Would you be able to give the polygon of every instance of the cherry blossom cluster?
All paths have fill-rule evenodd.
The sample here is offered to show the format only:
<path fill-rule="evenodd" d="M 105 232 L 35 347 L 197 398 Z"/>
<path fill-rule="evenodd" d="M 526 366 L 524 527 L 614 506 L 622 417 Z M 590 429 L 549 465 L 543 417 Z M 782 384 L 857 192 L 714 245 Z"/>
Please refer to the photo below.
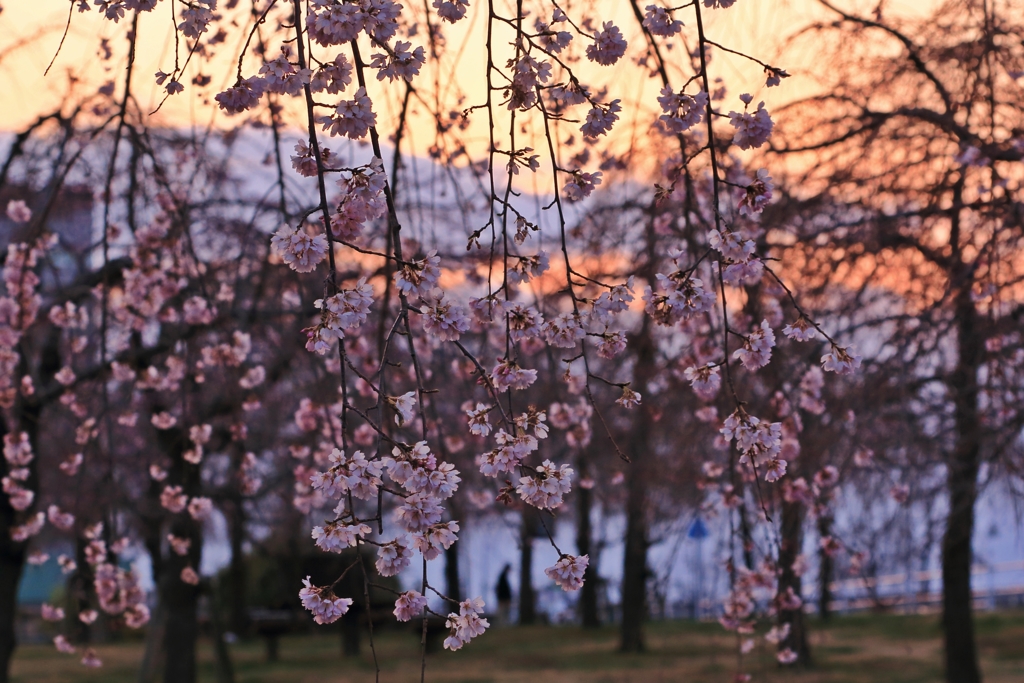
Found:
<path fill-rule="evenodd" d="M 498 501 L 553 512 L 571 492 L 574 467 L 545 458 L 542 445 L 553 425 L 573 450 L 590 443 L 595 412 L 612 436 L 600 409 L 604 388 L 615 389 L 619 407 L 637 409 L 650 389 L 631 379 L 630 362 L 618 362 L 640 315 L 650 316 L 670 353 L 686 357 L 678 369 L 701 401 L 713 402 L 727 381 L 735 410 L 719 424 L 717 408 L 706 405 L 699 418 L 716 426 L 734 463 L 774 483 L 799 449 L 797 408 L 776 400 L 777 423 L 747 414 L 733 371 L 752 381 L 771 361 L 782 316 L 757 220 L 773 198 L 774 184 L 766 168 L 749 178 L 732 152 L 764 148 L 775 126 L 764 102 L 742 93 L 742 111 L 728 110 L 726 88 L 710 77 L 707 63 L 715 46 L 704 33 L 701 11 L 731 8 L 736 0 L 704 0 L 672 8 L 656 2 L 636 9 L 641 31 L 630 32 L 586 8 L 541 4 L 511 18 L 488 6 L 488 29 L 515 30 L 504 59 L 496 60 L 488 39 L 485 103 L 429 104 L 421 73 L 444 74 L 445 36 L 440 26 L 466 18 L 469 0 L 439 0 L 415 9 L 390 0 L 313 0 L 280 9 L 279 29 L 260 35 L 258 51 L 246 41 L 230 86 L 212 98 L 226 115 L 264 116 L 279 130 L 283 97 L 304 108 L 307 139 L 296 142 L 291 167 L 319 197 L 315 206 L 290 213 L 284 205 L 269 242 L 273 258 L 298 274 L 315 273 L 323 293 L 304 303 L 316 312 L 301 333 L 311 359 L 338 380 L 338 397 L 320 405 L 303 398 L 293 418 L 301 434 L 293 446 L 296 509 L 310 515 L 333 511 L 311 530 L 315 545 L 328 553 L 377 546 L 377 572 L 392 577 L 411 565 L 415 552 L 431 562 L 455 544 L 460 527 L 443 506 L 463 482 L 461 473 L 431 450 L 463 439 L 443 432 L 447 394 L 424 361 L 441 347 L 464 363 L 475 392 L 462 407 L 471 439 L 486 440 L 475 461 L 485 480 L 493 478 Z M 585 212 L 613 191 L 626 162 L 604 146 L 628 117 L 615 86 L 595 88 L 580 79 L 586 68 L 619 68 L 633 60 L 663 78 L 648 119 L 654 143 L 679 145 L 651 198 L 655 206 L 684 197 L 704 215 L 693 241 L 703 252 L 675 246 L 636 281 L 629 271 L 607 283 L 589 275 L 573 242 L 566 210 Z M 435 110 L 437 141 L 430 153 L 454 169 L 469 147 L 458 135 L 482 111 L 490 134 L 487 161 L 470 160 L 489 218 L 469 239 L 470 258 L 460 259 L 409 237 L 379 147 L 391 117 L 380 115 L 381 91 Z M 163 196 L 161 214 L 135 233 L 121 301 L 111 304 L 114 318 L 141 334 L 150 320 L 208 327 L 224 315 L 208 297 L 193 295 L 189 262 L 174 226 L 175 202 Z M 143 391 L 168 392 L 210 374 L 237 369 L 239 387 L 253 392 L 268 379 L 264 365 L 248 366 L 253 341 L 240 332 L 227 339 L 201 343 L 199 363 L 173 356 L 140 372 L 112 364 L 114 378 Z M 178 30 L 195 52 L 223 42 L 215 1 L 205 0 L 174 8 Z M 844 375 L 858 368 L 861 358 L 829 337 L 790 297 L 799 317 L 782 331 L 793 341 L 827 340 L 822 369 Z M 543 220 L 530 218 L 511 177 L 543 167 L 555 178 Z M 524 406 L 539 384 L 541 351 L 556 360 L 568 392 L 580 400 L 552 402 L 546 411 Z M 487 629 L 482 600 L 474 598 L 447 615 L 449 649 L 458 649 Z M 337 621 L 353 604 L 307 578 L 298 596 L 319 624 Z M 164 510 L 202 521 L 213 512 L 212 499 L 168 481 L 159 498 Z M 745 628 L 755 602 L 754 591 L 774 585 L 768 570 L 742 577 L 726 613 L 733 628 Z M 559 553 L 559 561 L 545 573 L 566 591 L 579 589 L 590 558 Z M 372 148 L 371 162 L 350 169 L 322 142 L 328 137 L 346 138 Z M 393 613 L 401 622 L 429 612 L 425 569 L 420 590 L 400 593 Z M 768 310 L 751 320 L 729 308 L 728 287 L 750 297 L 763 286 Z M 821 408 L 822 372 L 815 367 L 800 382 L 798 408 L 812 414 Z M 97 5 L 109 20 L 154 9 L 156 0 L 104 0 Z M 187 464 L 201 466 L 212 426 L 197 424 L 188 428 Z M 676 66 L 666 67 L 660 47 L 683 50 L 694 30 L 696 48 L 682 61 L 695 72 L 679 84 Z M 164 406 L 148 418 L 161 433 L 189 425 L 185 411 Z M 562 253 L 531 249 L 528 240 L 555 224 Z M 656 236 L 682 235 L 681 223 L 667 211 L 651 220 Z M 259 488 L 258 461 L 247 452 L 240 472 L 247 492 Z M 170 96 L 182 90 L 182 65 L 156 75 Z M 79 326 L 80 314 L 66 305 L 50 313 L 55 325 Z M 403 533 L 380 539 L 386 508 Z M 430 59 L 419 37 L 420 12 L 426 12 Z M 544 130 L 546 152 L 528 136 L 528 123 Z M 735 505 L 739 493 L 720 481 L 723 504 Z M 788 74 L 760 63 L 772 87 Z M 617 373 L 611 381 L 591 368 L 599 358 Z M 274 7 L 271 2 L 252 23 L 253 36 Z M 738 198 L 719 191 L 726 178 L 743 193 Z M 403 129 L 392 134 L 398 172 Z M 244 421 L 231 426 L 232 441 L 244 441 Z M 170 542 L 178 555 L 189 553 L 188 538 Z M 57 382 L 73 386 L 76 373 L 68 366 Z M 161 483 L 169 473 L 154 463 L 149 475 Z M 96 427 L 81 416 L 84 443 Z M 199 576 L 187 566 L 181 580 L 196 584 Z M 14 476 L 4 492 L 23 496 Z M 726 138 L 714 127 L 726 120 L 733 130 Z M 377 348 L 371 350 L 370 317 L 376 326 Z M 799 495 L 799 485 L 789 481 L 786 495 Z M 254 395 L 243 408 L 253 411 L 260 401 Z"/>
<path fill-rule="evenodd" d="M 0 408 L 10 409 L 22 385 L 16 384 L 20 355 L 17 349 L 24 331 L 36 321 L 42 301 L 37 291 L 40 280 L 34 269 L 45 254 L 56 244 L 52 236 L 42 238 L 31 244 L 12 242 L 8 245 L 7 254 L 3 267 L 4 292 L 0 299 Z M 10 200 L 6 210 L 7 216 L 17 224 L 24 224 L 31 220 L 32 212 L 22 200 Z M 31 377 L 23 388 L 31 391 Z"/>

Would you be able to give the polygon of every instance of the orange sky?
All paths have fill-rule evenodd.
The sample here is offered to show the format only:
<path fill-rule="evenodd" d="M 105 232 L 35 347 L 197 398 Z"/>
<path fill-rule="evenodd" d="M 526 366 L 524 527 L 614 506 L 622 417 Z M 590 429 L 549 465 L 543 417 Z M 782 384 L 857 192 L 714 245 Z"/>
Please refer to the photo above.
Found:
<path fill-rule="evenodd" d="M 17 130 L 64 102 L 69 77 L 76 78 L 79 95 L 93 92 L 112 79 L 121 92 L 128 20 L 115 24 L 100 17 L 96 11 L 72 14 L 71 30 L 47 77 L 42 75 L 56 51 L 67 16 L 68 0 L 20 0 L 6 3 L 0 17 L 0 130 Z M 730 10 L 704 10 L 708 38 L 785 69 L 793 75 L 779 88 L 765 89 L 763 68 L 749 61 L 714 49 L 710 69 L 712 77 L 722 77 L 729 88 L 722 110 L 742 109 L 739 95 L 746 91 L 765 101 L 769 111 L 787 101 L 807 94 L 816 86 L 808 74 L 814 66 L 814 54 L 779 56 L 782 40 L 816 19 L 834 16 L 815 0 L 739 0 Z M 621 98 L 623 121 L 607 144 L 620 153 L 632 145 L 634 136 L 642 143 L 658 143 L 644 132 L 655 119 L 660 84 L 631 62 L 603 68 L 583 59 L 572 68 L 594 91 L 607 86 L 607 100 Z M 235 121 L 204 101 L 188 81 L 199 72 L 214 77 L 206 98 L 233 83 L 237 56 L 252 21 L 242 0 L 236 14 L 241 29 L 233 31 L 210 65 L 193 63 L 182 79 L 186 91 L 167 100 L 149 123 L 179 128 L 229 127 Z M 456 82 L 468 98 L 460 105 L 449 101 L 448 107 L 460 108 L 484 102 L 485 1 L 472 0 L 467 18 L 453 26 L 445 24 L 447 47 L 442 80 Z M 133 94 L 145 112 L 154 111 L 163 97 L 163 88 L 155 84 L 154 73 L 173 69 L 175 45 L 171 28 L 170 2 L 162 0 L 155 11 L 140 15 Z M 403 87 L 400 83 L 380 84 L 371 77 L 369 87 L 382 139 L 386 140 L 395 128 Z M 539 196 L 550 194 L 552 184 L 545 141 L 535 136 L 542 130 L 527 128 L 526 143 L 518 132 L 516 146 L 531 145 L 541 157 L 541 172 L 520 174 L 514 181 L 517 189 Z M 614 21 L 634 47 L 644 40 L 625 0 L 578 0 L 561 4 L 578 17 L 571 7 L 599 3 L 596 16 Z M 435 140 L 434 123 L 423 107 L 414 106 L 403 142 L 403 154 L 424 157 Z M 470 154 L 481 159 L 488 146 L 487 114 L 478 110 L 463 138 Z M 306 118 L 298 99 L 286 98 L 285 122 L 299 130 Z M 892 0 L 888 11 L 920 11 L 935 0 Z M 695 32 L 691 8 L 677 12 L 693 45 Z M 508 118 L 496 124 L 497 145 L 507 149 Z M 429 98 L 434 75 L 426 69 L 416 81 Z M 876 0 L 839 0 L 840 4 L 860 10 L 874 6 Z M 511 32 L 495 33 L 495 48 L 508 49 Z M 578 124 L 562 123 L 557 138 L 578 134 Z M 103 38 L 115 56 L 108 62 L 99 57 Z M 255 57 L 245 63 L 243 75 L 256 74 L 258 64 Z M 518 116 L 517 121 L 532 120 L 539 128 L 538 115 Z M 414 46 L 426 43 L 422 34 L 411 39 Z M 271 57 L 276 55 L 280 45 L 270 42 Z M 575 115 L 582 117 L 586 110 L 578 107 Z M 504 107 L 496 107 L 499 116 L 505 116 Z M 503 68 L 504 56 L 494 61 Z M 633 116 L 640 125 L 628 125 Z"/>
<path fill-rule="evenodd" d="M 124 51 L 125 20 L 119 26 L 100 18 L 97 12 L 73 13 L 71 31 L 48 77 L 42 76 L 58 45 L 67 14 L 68 0 L 20 0 L 6 3 L 0 18 L 0 92 L 4 103 L 0 110 L 0 130 L 16 130 L 62 101 L 69 73 L 78 78 L 85 93 L 112 78 L 120 80 L 120 72 L 98 58 L 98 46 L 102 38 L 108 38 L 116 56 Z M 717 41 L 775 63 L 779 39 L 825 12 L 814 0 L 741 0 L 730 10 L 706 11 L 708 35 Z M 142 105 L 153 110 L 163 94 L 152 78 L 157 69 L 172 70 L 174 44 L 170 31 L 169 2 L 162 2 L 154 12 L 143 14 L 140 20 L 140 41 L 134 90 Z M 459 45 L 465 45 L 456 73 L 459 84 L 470 96 L 483 94 L 483 29 L 482 2 L 472 2 L 469 18 L 448 29 L 450 54 L 457 54 Z M 225 118 L 186 92 L 168 100 L 154 122 L 180 126 L 231 125 Z M 621 97 L 625 103 L 638 97 L 653 104 L 657 86 L 640 78 L 628 78 L 620 66 L 610 69 L 580 67 L 594 85 L 609 84 L 612 97 Z M 727 106 L 740 106 L 733 102 L 740 92 L 764 90 L 760 67 L 720 53 L 712 63 L 713 74 L 724 78 L 732 87 Z M 627 4 L 619 0 L 604 0 L 599 16 L 615 21 L 630 40 L 641 40 Z M 781 65 L 795 74 L 782 88 L 756 95 L 767 100 L 769 107 L 792 97 L 811 84 L 801 77 L 801 69 L 791 61 Z M 215 76 L 214 86 L 230 84 L 233 58 L 239 49 L 229 39 L 214 67 L 205 70 Z M 426 121 L 414 122 L 412 143 L 420 152 L 432 142 Z M 395 112 L 388 111 L 387 97 L 371 91 L 384 130 Z M 905 0 L 893 6 L 919 7 L 924 3 Z M 688 24 L 693 23 L 691 10 L 677 13 Z M 840 2 L 846 6 L 867 6 L 870 2 Z"/>

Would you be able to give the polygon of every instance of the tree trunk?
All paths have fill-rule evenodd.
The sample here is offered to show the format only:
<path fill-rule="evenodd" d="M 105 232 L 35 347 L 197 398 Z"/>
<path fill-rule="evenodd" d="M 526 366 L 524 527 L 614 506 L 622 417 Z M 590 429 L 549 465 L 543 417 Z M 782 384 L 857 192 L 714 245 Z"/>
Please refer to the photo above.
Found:
<path fill-rule="evenodd" d="M 239 636 L 248 635 L 249 621 L 247 597 L 247 566 L 243 547 L 245 539 L 245 516 L 242 499 L 237 495 L 226 507 L 231 548 L 231 558 L 228 570 L 228 580 L 225 588 L 228 605 L 228 630 Z"/>
<path fill-rule="evenodd" d="M 461 582 L 459 562 L 459 544 L 454 544 L 445 551 L 445 570 L 446 592 L 447 596 L 457 601 L 461 601 L 462 596 L 461 589 Z M 461 511 L 453 505 L 449 505 L 452 516 L 457 519 L 462 519 Z"/>
<path fill-rule="evenodd" d="M 781 543 L 779 555 L 779 564 L 780 574 L 778 587 L 780 595 L 791 589 L 796 597 L 801 597 L 802 587 L 802 578 L 793 571 L 793 563 L 800 551 L 802 543 L 803 508 L 800 503 L 782 502 Z M 789 624 L 790 631 L 786 639 L 779 643 L 779 649 L 791 649 L 797 656 L 796 665 L 805 666 L 810 663 L 810 652 L 807 639 L 805 618 L 802 607 L 791 610 L 779 610 L 779 624 Z"/>
<path fill-rule="evenodd" d="M 828 621 L 831 616 L 831 604 L 832 600 L 831 583 L 834 572 L 834 559 L 823 549 L 819 549 L 819 597 L 818 601 L 819 613 L 819 618 L 824 621 Z M 818 524 L 818 532 L 822 539 L 831 535 L 833 520 L 829 515 L 824 514 L 819 517 Z"/>
<path fill-rule="evenodd" d="M 16 647 L 16 637 L 15 632 L 17 608 L 17 591 L 25 559 L 25 543 L 15 543 L 10 536 L 10 529 L 13 525 L 14 511 L 8 503 L 5 495 L 0 502 L 0 683 L 7 683 L 11 658 Z"/>
<path fill-rule="evenodd" d="M 224 622 L 221 612 L 221 606 L 222 602 L 220 594 L 221 584 L 216 579 L 210 583 L 211 587 L 209 596 L 210 600 L 210 613 L 217 678 L 217 683 L 235 683 L 233 667 L 225 636 Z"/>
<path fill-rule="evenodd" d="M 163 602 L 159 590 L 165 571 L 162 552 L 163 536 L 163 517 L 159 502 L 161 487 L 159 482 L 151 479 L 146 503 L 139 516 L 141 524 L 143 542 L 150 557 L 153 580 L 158 590 L 158 600 L 146 631 L 144 652 L 137 679 L 139 683 L 151 683 L 157 679 L 158 673 L 164 669 L 165 653 L 162 648 L 165 636 L 165 624 Z"/>
<path fill-rule="evenodd" d="M 634 457 L 628 475 L 627 520 L 622 587 L 622 616 L 620 649 L 624 652 L 642 652 L 645 648 L 643 626 L 647 611 L 646 603 L 648 532 L 646 514 L 647 484 L 644 471 L 640 466 L 638 459 Z"/>
<path fill-rule="evenodd" d="M 16 633 L 17 593 L 21 575 L 26 557 L 25 544 L 16 542 L 11 537 L 11 529 L 17 524 L 16 511 L 11 507 L 7 496 L 0 493 L 0 683 L 8 683 L 10 662 L 16 647 Z M 6 477 L 8 470 L 7 459 L 0 458 L 0 474 Z M 0 416 L 0 440 L 8 433 L 6 422 Z"/>
<path fill-rule="evenodd" d="M 156 680 L 157 672 L 164 668 L 165 656 L 163 645 L 166 633 L 165 629 L 164 608 L 162 602 L 158 601 L 146 630 L 144 651 L 137 678 L 138 683 L 152 683 Z"/>
<path fill-rule="evenodd" d="M 200 589 L 183 581 L 180 572 L 190 564 L 197 573 L 201 554 L 202 535 L 198 524 L 190 518 L 178 519 L 171 529 L 176 536 L 189 538 L 193 541 L 188 555 L 180 557 L 173 553 L 165 561 L 165 569 L 159 583 L 160 599 L 162 603 L 165 617 L 164 648 L 164 683 L 195 683 L 197 677 L 196 662 L 196 644 L 199 633 L 197 609 Z"/>
<path fill-rule="evenodd" d="M 19 513 L 11 506 L 7 495 L 0 493 L 0 683 L 8 683 L 10 664 L 16 645 L 17 594 L 21 576 L 27 556 L 27 543 L 13 541 L 10 531 L 19 524 Z M 28 403 L 19 397 L 14 408 L 15 418 L 12 426 L 0 415 L 0 441 L 10 432 L 17 433 L 23 425 L 36 456 L 28 466 L 29 476 L 23 486 L 37 494 L 34 504 L 20 514 L 20 520 L 23 524 L 35 511 L 38 502 L 38 470 L 39 453 L 37 438 L 41 406 L 34 402 Z M 60 363 L 54 340 L 60 337 L 51 333 L 43 349 L 39 372 L 45 377 L 52 377 Z M 0 457 L 0 478 L 7 476 L 10 468 L 6 458 Z M 23 375 L 28 373 L 23 355 L 18 370 Z"/>
<path fill-rule="evenodd" d="M 945 642 L 946 680 L 950 683 L 980 683 L 981 679 L 975 640 L 972 606 L 971 572 L 974 511 L 977 495 L 977 479 L 981 456 L 978 408 L 977 368 L 982 354 L 981 342 L 978 338 L 975 309 L 967 286 L 959 295 L 957 311 L 959 356 L 957 368 L 952 375 L 949 387 L 954 396 L 957 439 L 947 470 L 947 484 L 949 492 L 949 510 L 942 548 L 943 602 L 943 623 Z"/>
<path fill-rule="evenodd" d="M 519 598 L 519 625 L 527 625 L 535 623 L 536 619 L 535 593 L 532 584 L 532 554 L 533 534 L 536 524 L 535 518 L 537 513 L 533 507 L 525 506 L 523 511 L 521 525 L 521 552 Z"/>
<path fill-rule="evenodd" d="M 460 574 L 459 567 L 458 544 L 454 544 L 445 550 L 445 569 L 446 591 L 447 596 L 457 601 L 461 601 Z"/>
<path fill-rule="evenodd" d="M 630 340 L 636 350 L 636 360 L 633 379 L 633 389 L 638 392 L 648 401 L 635 408 L 629 439 L 628 454 L 631 461 L 627 468 L 626 529 L 621 597 L 622 618 L 620 632 L 620 651 L 625 652 L 641 652 L 645 649 L 643 625 L 647 615 L 646 595 L 648 574 L 647 553 L 649 547 L 647 509 L 647 487 L 651 469 L 649 448 L 652 424 L 649 400 L 648 381 L 655 373 L 656 348 L 651 332 L 649 319 L 645 317 L 639 332 Z M 653 282 L 654 276 L 650 269 L 657 259 L 652 250 L 654 245 L 653 222 L 648 222 L 648 260 L 646 276 Z"/>
<path fill-rule="evenodd" d="M 577 534 L 576 538 L 577 552 L 579 556 L 586 555 L 590 556 L 590 562 L 584 573 L 584 583 L 580 590 L 579 601 L 579 610 L 583 628 L 595 628 L 600 626 L 600 620 L 597 601 L 598 596 L 596 558 L 592 556 L 592 547 L 591 538 L 592 534 L 591 517 L 593 502 L 593 490 L 579 486 L 576 491 L 577 509 Z M 582 454 L 577 461 L 580 481 L 588 475 L 588 461 Z"/>

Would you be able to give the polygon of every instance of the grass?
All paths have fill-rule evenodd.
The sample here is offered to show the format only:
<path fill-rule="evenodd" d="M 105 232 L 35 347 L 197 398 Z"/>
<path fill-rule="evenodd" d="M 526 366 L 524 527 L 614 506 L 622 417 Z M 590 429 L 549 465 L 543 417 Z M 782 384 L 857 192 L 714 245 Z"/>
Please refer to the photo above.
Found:
<path fill-rule="evenodd" d="M 616 653 L 616 631 L 611 627 L 587 633 L 576 627 L 540 627 L 493 629 L 458 653 L 442 652 L 427 656 L 427 680 L 448 683 L 592 683 L 728 682 L 735 671 L 734 639 L 715 624 L 663 622 L 648 625 L 648 652 L 639 656 Z M 754 675 L 754 681 L 798 683 L 920 683 L 942 680 L 942 641 L 936 616 L 865 615 L 839 618 L 824 626 L 811 619 L 814 665 L 806 670 L 780 669 L 763 642 L 746 658 L 744 670 Z M 237 683 L 349 683 L 374 681 L 374 669 L 368 646 L 360 659 L 340 656 L 340 635 L 322 634 L 284 637 L 280 643 L 280 661 L 266 663 L 261 640 L 233 644 L 231 648 Z M 100 670 L 84 669 L 74 657 L 60 655 L 50 646 L 35 645 L 18 648 L 13 665 L 13 683 L 135 683 L 143 645 L 134 641 L 96 647 L 105 664 Z M 1024 612 L 979 615 L 976 628 L 986 683 L 1019 683 L 1024 680 Z M 401 683 L 419 681 L 418 637 L 410 630 L 379 632 L 376 643 L 383 681 Z M 216 682 L 211 643 L 200 642 L 200 682 Z"/>

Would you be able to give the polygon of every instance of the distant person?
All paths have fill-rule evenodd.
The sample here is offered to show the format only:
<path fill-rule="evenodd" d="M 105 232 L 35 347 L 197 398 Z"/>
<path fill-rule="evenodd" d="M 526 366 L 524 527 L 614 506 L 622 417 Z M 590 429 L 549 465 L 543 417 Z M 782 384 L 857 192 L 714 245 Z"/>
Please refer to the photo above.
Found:
<path fill-rule="evenodd" d="M 498 624 L 502 626 L 506 625 L 510 622 L 510 618 L 512 602 L 512 591 L 508 576 L 511 569 L 511 564 L 506 564 L 500 574 L 496 587 L 496 591 L 498 603 Z"/>

